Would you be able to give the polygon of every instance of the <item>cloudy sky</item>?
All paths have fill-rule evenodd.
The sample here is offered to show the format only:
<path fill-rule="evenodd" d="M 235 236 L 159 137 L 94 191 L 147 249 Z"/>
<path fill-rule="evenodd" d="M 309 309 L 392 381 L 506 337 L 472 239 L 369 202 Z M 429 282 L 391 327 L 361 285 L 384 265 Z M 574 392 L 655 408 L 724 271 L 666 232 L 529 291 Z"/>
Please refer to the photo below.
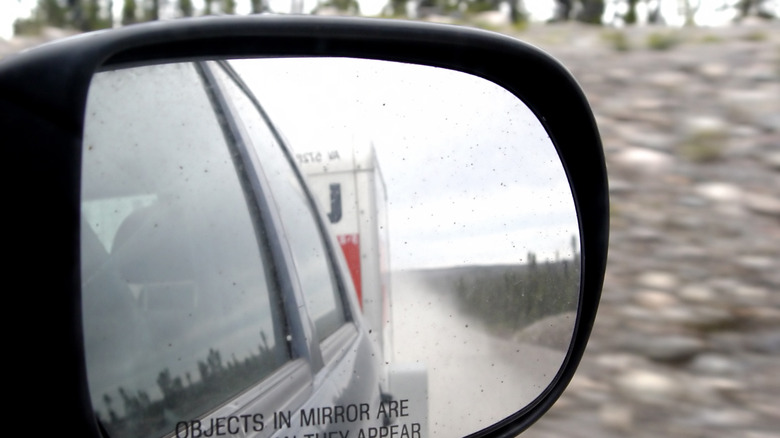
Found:
<path fill-rule="evenodd" d="M 541 258 L 570 257 L 572 236 L 577 235 L 577 220 L 567 180 L 551 141 L 534 115 L 518 99 L 491 82 L 462 73 L 428 67 L 375 61 L 339 59 L 285 59 L 233 62 L 235 66 L 296 152 L 321 151 L 346 145 L 374 144 L 387 188 L 391 260 L 393 268 L 447 266 L 460 264 L 525 263 L 529 251 Z"/>

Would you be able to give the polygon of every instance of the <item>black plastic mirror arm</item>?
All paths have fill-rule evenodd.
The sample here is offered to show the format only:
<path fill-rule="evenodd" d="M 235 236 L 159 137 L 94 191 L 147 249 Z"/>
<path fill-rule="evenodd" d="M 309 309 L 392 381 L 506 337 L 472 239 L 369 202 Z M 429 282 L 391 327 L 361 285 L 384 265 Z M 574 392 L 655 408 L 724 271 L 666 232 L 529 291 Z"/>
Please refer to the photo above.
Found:
<path fill-rule="evenodd" d="M 549 387 L 530 406 L 506 420 L 471 436 L 514 436 L 534 422 L 555 402 L 573 375 L 585 349 L 597 309 L 606 262 L 608 238 L 608 199 L 606 172 L 602 148 L 593 115 L 579 87 L 565 68 L 541 51 L 509 37 L 466 28 L 398 21 L 287 16 L 283 17 L 225 17 L 159 22 L 91 34 L 54 43 L 0 61 L 0 131 L 3 135 L 3 170 L 6 192 L 6 253 L 12 260 L 4 269 L 7 285 L 6 308 L 23 316 L 28 326 L 11 328 L 10 354 L 15 367 L 6 374 L 20 381 L 23 389 L 12 393 L 13 403 L 23 411 L 18 421 L 33 431 L 40 427 L 84 437 L 100 436 L 87 395 L 82 339 L 79 266 L 80 172 L 85 103 L 93 72 L 122 65 L 201 59 L 270 56 L 317 56 L 370 58 L 423 64 L 455 69 L 491 80 L 520 97 L 542 122 L 557 149 L 569 179 L 580 223 L 582 265 L 580 302 L 575 333 L 564 366 Z"/>

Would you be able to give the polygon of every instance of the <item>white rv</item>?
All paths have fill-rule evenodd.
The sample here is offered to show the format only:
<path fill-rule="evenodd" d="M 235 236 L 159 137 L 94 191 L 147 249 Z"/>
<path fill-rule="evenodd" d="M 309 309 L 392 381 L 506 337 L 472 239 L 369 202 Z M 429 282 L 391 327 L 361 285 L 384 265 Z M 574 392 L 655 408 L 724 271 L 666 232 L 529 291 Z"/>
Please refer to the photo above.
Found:
<path fill-rule="evenodd" d="M 364 145 L 308 151 L 296 151 L 295 156 L 302 171 L 307 175 L 312 192 L 324 210 L 333 232 L 336 236 L 346 259 L 364 317 L 371 330 L 371 335 L 383 351 L 386 362 L 392 362 L 392 335 L 391 298 L 386 190 L 373 146 L 368 141 Z"/>
<path fill-rule="evenodd" d="M 307 177 L 310 189 L 322 209 L 342 249 L 353 281 L 365 322 L 370 330 L 370 335 L 381 349 L 386 367 L 387 389 L 391 398 L 411 403 L 418 408 L 409 414 L 409 419 L 420 425 L 421 436 L 428 436 L 428 379 L 426 365 L 419 363 L 395 363 L 393 358 L 392 295 L 390 280 L 387 202 L 386 189 L 374 148 L 369 141 L 363 141 L 360 145 L 301 152 L 297 151 L 295 155 L 301 169 Z"/>

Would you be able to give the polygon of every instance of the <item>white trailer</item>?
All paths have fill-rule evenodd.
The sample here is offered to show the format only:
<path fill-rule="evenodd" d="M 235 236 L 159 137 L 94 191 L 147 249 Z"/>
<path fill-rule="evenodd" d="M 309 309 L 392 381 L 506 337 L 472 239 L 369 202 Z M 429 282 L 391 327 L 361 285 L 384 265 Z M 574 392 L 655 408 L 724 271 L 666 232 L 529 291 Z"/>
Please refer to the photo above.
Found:
<path fill-rule="evenodd" d="M 368 142 L 360 145 L 309 151 L 296 151 L 295 156 L 303 172 L 307 177 L 314 196 L 324 210 L 344 254 L 364 317 L 371 329 L 371 335 L 384 352 L 386 362 L 392 362 L 392 335 L 391 298 L 387 212 L 387 198 L 385 186 L 373 146 Z"/>
<path fill-rule="evenodd" d="M 421 363 L 395 363 L 393 359 L 392 298 L 390 279 L 387 198 L 385 186 L 374 148 L 369 141 L 356 145 L 294 153 L 303 172 L 307 177 L 310 189 L 325 214 L 345 256 L 365 320 L 371 331 L 369 336 L 381 347 L 386 365 L 386 391 L 390 399 L 388 403 L 408 404 L 414 407 L 405 420 L 420 425 L 420 436 L 428 437 L 428 402 L 429 398 L 427 368 Z"/>

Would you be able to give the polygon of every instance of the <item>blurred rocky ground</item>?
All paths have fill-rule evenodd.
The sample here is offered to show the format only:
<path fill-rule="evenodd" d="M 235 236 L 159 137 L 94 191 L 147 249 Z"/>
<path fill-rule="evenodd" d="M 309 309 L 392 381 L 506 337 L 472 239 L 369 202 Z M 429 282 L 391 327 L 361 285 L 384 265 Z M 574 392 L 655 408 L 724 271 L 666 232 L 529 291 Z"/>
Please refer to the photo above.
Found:
<path fill-rule="evenodd" d="M 76 32 L 69 30 L 61 29 L 50 27 L 46 27 L 41 30 L 40 35 L 33 35 L 16 37 L 9 40 L 0 38 L 0 60 L 4 57 L 25 49 L 32 47 L 54 40 L 75 34 Z"/>
<path fill-rule="evenodd" d="M 552 53 L 569 68 L 585 90 L 595 112 L 605 148 L 611 191 L 611 235 L 609 260 L 601 305 L 588 349 L 574 381 L 549 413 L 522 436 L 530 438 L 659 437 L 780 437 L 780 22 L 753 22 L 725 28 L 670 29 L 646 27 L 622 30 L 590 27 L 575 24 L 534 26 L 514 35 Z M 0 57 L 62 35 L 61 31 L 47 29 L 41 37 L 0 41 Z"/>
<path fill-rule="evenodd" d="M 593 334 L 578 374 L 551 412 L 523 435 L 530 438 L 565 437 L 780 437 L 780 26 L 775 23 L 748 23 L 726 28 L 665 29 L 648 27 L 624 30 L 589 28 L 574 25 L 534 27 L 516 36 L 547 50 L 562 61 L 579 81 L 592 105 L 603 138 L 610 182 L 611 210 L 610 252 L 602 299 Z"/>

